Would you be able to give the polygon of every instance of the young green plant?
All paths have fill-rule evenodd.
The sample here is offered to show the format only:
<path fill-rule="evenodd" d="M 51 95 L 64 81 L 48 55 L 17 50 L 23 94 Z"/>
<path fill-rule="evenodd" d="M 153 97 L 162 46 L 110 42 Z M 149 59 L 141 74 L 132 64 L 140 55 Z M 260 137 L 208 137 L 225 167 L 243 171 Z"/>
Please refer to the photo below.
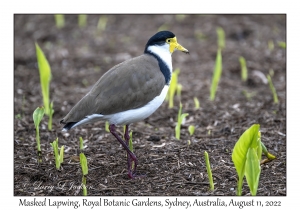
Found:
<path fill-rule="evenodd" d="M 224 28 L 218 27 L 217 26 L 216 33 L 217 31 L 218 41 L 218 49 L 221 50 L 225 48 L 225 33 L 223 29 Z"/>
<path fill-rule="evenodd" d="M 213 101 L 214 101 L 218 85 L 219 81 L 221 77 L 222 71 L 222 56 L 220 48 L 217 53 L 215 64 L 215 68 L 214 69 L 212 81 L 210 89 L 210 100 Z"/>
<path fill-rule="evenodd" d="M 176 139 L 180 140 L 180 135 L 181 125 L 183 121 L 185 118 L 186 117 L 190 114 L 186 113 L 183 113 L 182 115 L 182 104 L 180 101 L 180 105 L 177 118 L 177 123 L 175 127 L 175 135 Z"/>
<path fill-rule="evenodd" d="M 260 124 L 254 124 L 248 129 L 244 132 L 236 143 L 234 147 L 232 155 L 232 159 L 238 175 L 238 180 L 237 195 L 242 195 L 242 189 L 243 179 L 245 175 L 247 182 L 250 189 L 251 195 L 256 195 L 257 190 L 259 182 L 259 179 L 261 171 L 260 163 L 262 151 L 261 141 L 259 129 L 260 129 Z"/>
<path fill-rule="evenodd" d="M 178 67 L 172 74 L 172 76 L 169 89 L 168 92 L 168 98 L 167 98 L 169 101 L 169 108 L 173 108 L 174 106 L 174 98 L 176 91 L 176 90 L 178 86 L 178 76 L 180 72 L 180 70 Z"/>
<path fill-rule="evenodd" d="M 242 81 L 245 81 L 243 82 L 247 81 L 248 75 L 247 67 L 246 65 L 246 61 L 244 57 L 240 56 L 239 59 L 240 64 L 241 68 L 241 77 Z"/>
<path fill-rule="evenodd" d="M 38 154 L 38 162 L 40 163 L 42 162 L 41 153 L 40 139 L 39 130 L 39 126 L 42 119 L 44 115 L 44 107 L 38 107 L 33 113 L 33 120 L 35 125 L 36 133 L 36 138 Z"/>
<path fill-rule="evenodd" d="M 196 110 L 200 109 L 200 103 L 197 97 L 192 98 L 194 99 L 194 103 L 195 107 Z"/>
<path fill-rule="evenodd" d="M 270 75 L 267 75 L 267 77 L 270 89 L 272 92 L 273 96 L 273 100 L 275 104 L 278 104 L 279 103 L 276 90 L 274 86 Z"/>
<path fill-rule="evenodd" d="M 56 14 L 54 15 L 55 19 L 56 27 L 59 28 L 59 29 L 64 27 L 65 26 L 65 22 L 64 15 L 62 14 Z"/>
<path fill-rule="evenodd" d="M 58 138 L 55 139 L 57 140 L 55 140 L 51 143 L 49 144 L 52 146 L 54 153 L 55 161 L 56 165 L 56 169 L 59 170 L 61 165 L 62 162 L 63 164 L 64 154 L 64 146 L 62 146 L 59 150 L 58 143 Z"/>
<path fill-rule="evenodd" d="M 79 27 L 83 28 L 84 27 L 86 26 L 87 20 L 87 15 L 85 14 L 79 14 L 78 17 L 78 23 Z"/>
<path fill-rule="evenodd" d="M 101 15 L 98 21 L 97 28 L 98 31 L 104 31 L 106 28 L 107 23 L 108 19 L 107 16 L 103 15 Z"/>
<path fill-rule="evenodd" d="M 214 189 L 214 185 L 213 180 L 212 173 L 210 165 L 209 156 L 207 152 L 206 151 L 204 152 L 205 158 L 206 167 L 207 171 L 210 185 L 210 190 L 213 191 Z"/>
<path fill-rule="evenodd" d="M 42 88 L 43 101 L 45 109 L 45 113 L 48 117 L 49 115 L 48 128 L 50 130 L 52 130 L 52 116 L 54 112 L 53 107 L 53 103 L 50 103 L 50 98 L 49 89 L 51 78 L 51 69 L 49 64 L 43 52 L 37 43 L 35 43 L 36 49 L 37 60 L 39 69 L 40 78 L 41 90 Z"/>
<path fill-rule="evenodd" d="M 86 180 L 86 177 L 88 173 L 88 168 L 87 159 L 85 155 L 83 155 L 85 154 L 81 152 L 80 155 L 80 163 L 82 171 L 82 180 L 83 192 L 83 196 L 87 196 Z"/>
<path fill-rule="evenodd" d="M 194 134 L 195 130 L 195 126 L 194 125 L 190 125 L 188 128 L 189 134 L 191 136 Z"/>

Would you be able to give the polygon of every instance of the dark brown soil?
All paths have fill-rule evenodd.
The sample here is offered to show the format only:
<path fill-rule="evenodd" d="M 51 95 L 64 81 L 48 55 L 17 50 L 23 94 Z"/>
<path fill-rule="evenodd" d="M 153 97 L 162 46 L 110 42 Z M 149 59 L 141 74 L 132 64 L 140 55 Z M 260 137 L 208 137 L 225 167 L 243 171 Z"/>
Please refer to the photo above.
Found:
<path fill-rule="evenodd" d="M 88 158 L 89 172 L 87 177 L 88 195 L 135 195 L 160 196 L 175 195 L 179 196 L 194 195 L 236 195 L 237 175 L 231 157 L 233 148 L 242 133 L 254 123 L 259 123 L 261 127 L 262 140 L 271 153 L 278 158 L 263 165 L 257 195 L 268 196 L 286 195 L 286 50 L 278 46 L 277 42 L 286 40 L 286 15 L 187 15 L 182 19 L 175 15 L 107 15 L 108 20 L 105 31 L 97 31 L 97 25 L 100 15 L 88 15 L 87 26 L 79 29 L 77 22 L 77 15 L 66 15 L 65 28 L 56 29 L 53 15 L 15 15 L 14 28 L 14 126 L 14 195 L 33 195 L 37 196 L 62 195 L 81 195 L 81 169 L 78 159 L 79 136 L 83 137 L 85 147 L 84 152 Z M 146 174 L 145 178 L 130 180 L 127 176 L 126 154 L 120 145 L 111 134 L 105 131 L 104 121 L 76 128 L 68 133 L 61 133 L 62 126 L 59 122 L 77 102 L 108 69 L 127 59 L 141 54 L 148 39 L 157 32 L 159 27 L 175 32 L 179 43 L 190 51 L 190 56 L 177 51 L 173 55 L 173 68 L 180 68 L 179 82 L 183 87 L 181 98 L 175 97 L 175 107 L 169 110 L 167 101 L 148 119 L 130 126 L 133 131 L 134 151 L 139 161 L 138 174 Z M 52 77 L 50 95 L 54 103 L 53 130 L 47 131 L 47 119 L 45 115 L 40 127 L 43 160 L 43 164 L 37 165 L 35 131 L 32 115 L 33 111 L 43 103 L 41 94 L 34 41 L 37 41 L 47 57 L 52 69 Z M 223 51 L 223 71 L 215 101 L 210 101 L 209 94 L 211 80 L 217 49 L 217 38 L 216 29 L 219 25 L 226 32 L 226 47 Z M 58 137 L 60 145 L 65 145 L 65 158 L 60 171 L 56 170 L 50 143 Z M 181 132 L 181 140 L 176 140 L 174 130 L 180 100 L 183 105 L 183 112 L 189 113 Z M 257 72 L 267 75 L 271 68 L 275 74 L 272 78 L 279 99 L 279 104 L 274 104 L 272 94 L 268 85 L 259 77 Z M 209 153 L 215 188 L 210 192 L 204 158 L 204 151 Z M 247 82 L 241 82 L 239 56 L 245 56 L 250 77 Z M 199 99 L 201 108 L 194 110 L 194 96 Z M 243 188 L 243 195 L 251 195 L 245 180 Z M 196 126 L 195 134 L 190 136 L 188 130 L 189 125 Z M 269 50 L 268 41 L 273 41 L 275 49 Z M 243 93 L 245 91 L 254 95 L 249 100 Z M 124 129 L 119 127 L 120 132 Z"/>

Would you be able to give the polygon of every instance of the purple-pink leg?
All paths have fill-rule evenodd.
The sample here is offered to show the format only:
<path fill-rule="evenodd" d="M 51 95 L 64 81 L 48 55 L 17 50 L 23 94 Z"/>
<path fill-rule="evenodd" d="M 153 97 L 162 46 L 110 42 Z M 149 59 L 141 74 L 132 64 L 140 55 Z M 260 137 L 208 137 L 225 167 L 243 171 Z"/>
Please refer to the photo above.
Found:
<path fill-rule="evenodd" d="M 129 142 L 129 137 L 130 139 L 128 132 L 128 125 L 126 125 L 125 134 L 125 141 L 122 141 L 124 140 L 120 138 L 116 131 L 116 128 L 114 124 L 111 124 L 109 127 L 110 132 L 114 135 L 117 140 L 122 144 L 123 148 L 127 151 L 127 155 L 128 159 L 127 158 L 128 166 L 128 174 L 129 178 L 133 179 L 134 178 L 140 177 L 135 174 L 136 172 L 136 168 L 138 164 L 138 161 L 136 157 L 130 150 L 128 146 Z M 132 162 L 134 162 L 134 169 L 132 172 Z"/>

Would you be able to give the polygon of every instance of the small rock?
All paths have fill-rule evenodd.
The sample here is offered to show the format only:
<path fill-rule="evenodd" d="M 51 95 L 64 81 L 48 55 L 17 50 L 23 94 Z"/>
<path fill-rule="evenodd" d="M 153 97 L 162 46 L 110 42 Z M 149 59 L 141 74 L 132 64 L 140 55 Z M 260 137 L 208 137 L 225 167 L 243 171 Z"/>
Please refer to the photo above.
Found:
<path fill-rule="evenodd" d="M 158 136 L 150 136 L 147 140 L 147 141 L 151 141 L 156 142 L 160 141 L 160 137 Z"/>

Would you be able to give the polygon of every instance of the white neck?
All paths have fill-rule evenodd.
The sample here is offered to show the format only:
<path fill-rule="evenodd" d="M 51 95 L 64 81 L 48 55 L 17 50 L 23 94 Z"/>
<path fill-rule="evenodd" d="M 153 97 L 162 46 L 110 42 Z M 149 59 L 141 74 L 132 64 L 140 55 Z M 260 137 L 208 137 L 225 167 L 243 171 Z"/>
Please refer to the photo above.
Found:
<path fill-rule="evenodd" d="M 155 46 L 150 46 L 146 49 L 150 52 L 155 54 L 161 58 L 163 60 L 170 70 L 172 73 L 172 59 L 171 54 L 169 50 L 169 46 L 167 43 L 162 46 L 158 46 L 154 45 Z"/>

